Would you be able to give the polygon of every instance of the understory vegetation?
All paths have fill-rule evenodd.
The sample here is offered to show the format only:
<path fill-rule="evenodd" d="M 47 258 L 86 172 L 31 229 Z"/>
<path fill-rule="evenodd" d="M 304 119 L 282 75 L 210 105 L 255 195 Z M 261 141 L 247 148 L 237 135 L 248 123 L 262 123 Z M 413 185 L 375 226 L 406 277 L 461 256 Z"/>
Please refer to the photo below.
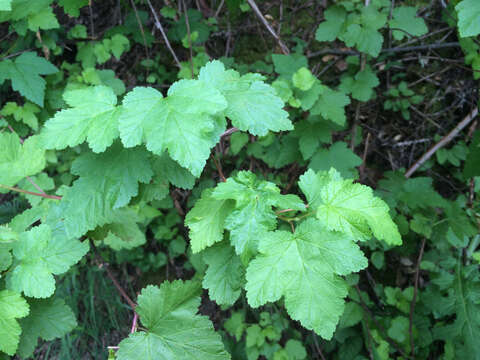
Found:
<path fill-rule="evenodd" d="M 270 0 L 0 0 L 0 359 L 224 360 L 302 360 L 306 359 L 371 360 L 403 359 L 480 360 L 480 131 L 478 125 L 478 80 L 480 76 L 480 1 L 476 0 Z"/>

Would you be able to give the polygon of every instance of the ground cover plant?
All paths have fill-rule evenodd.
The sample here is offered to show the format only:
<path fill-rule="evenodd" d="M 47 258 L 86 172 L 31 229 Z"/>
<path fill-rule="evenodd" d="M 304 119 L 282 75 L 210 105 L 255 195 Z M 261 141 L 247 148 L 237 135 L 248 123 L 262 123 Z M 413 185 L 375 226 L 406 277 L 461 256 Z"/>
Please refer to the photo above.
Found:
<path fill-rule="evenodd" d="M 480 131 L 478 127 L 478 82 L 480 67 L 480 4 L 475 0 L 428 1 L 346 0 L 331 1 L 177 0 L 0 0 L 0 299 L 0 359 L 253 359 L 282 360 L 325 359 L 480 359 Z"/>

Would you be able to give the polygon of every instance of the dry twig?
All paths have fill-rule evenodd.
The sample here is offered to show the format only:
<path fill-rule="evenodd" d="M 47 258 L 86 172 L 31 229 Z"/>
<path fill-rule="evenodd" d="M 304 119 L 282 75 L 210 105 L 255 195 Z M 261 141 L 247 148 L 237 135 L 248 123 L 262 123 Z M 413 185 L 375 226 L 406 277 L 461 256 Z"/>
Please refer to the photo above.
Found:
<path fill-rule="evenodd" d="M 441 148 L 447 144 L 477 116 L 478 112 L 478 107 L 475 107 L 459 124 L 437 143 L 433 146 L 409 168 L 405 174 L 405 177 L 408 178 L 426 162 L 430 157 L 434 155 L 437 150 Z"/>

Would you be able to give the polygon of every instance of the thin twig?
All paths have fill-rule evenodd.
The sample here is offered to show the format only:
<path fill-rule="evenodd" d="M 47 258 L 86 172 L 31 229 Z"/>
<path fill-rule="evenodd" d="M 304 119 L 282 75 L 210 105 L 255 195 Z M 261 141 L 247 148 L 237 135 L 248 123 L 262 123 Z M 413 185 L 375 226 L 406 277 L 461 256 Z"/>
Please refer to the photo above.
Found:
<path fill-rule="evenodd" d="M 221 0 L 221 1 L 214 15 L 215 18 L 217 18 L 224 4 L 225 0 Z"/>
<path fill-rule="evenodd" d="M 280 47 L 283 54 L 286 55 L 290 54 L 290 52 L 288 48 L 283 42 L 279 36 L 271 26 L 265 18 L 259 9 L 254 0 L 247 0 L 248 3 L 254 12 L 273 37 L 274 37 Z"/>
<path fill-rule="evenodd" d="M 0 188 L 3 188 L 11 191 L 28 194 L 30 195 L 37 196 L 49 199 L 61 200 L 62 198 L 61 196 L 51 195 L 50 195 L 43 193 L 38 193 L 32 192 L 22 189 L 14 187 L 11 187 L 6 185 L 0 184 Z"/>
<path fill-rule="evenodd" d="M 366 166 L 366 159 L 368 151 L 371 134 L 369 131 L 367 134 L 367 138 L 366 138 L 364 150 L 362 158 L 362 163 L 359 168 L 360 177 L 363 178 L 364 178 L 364 174 Z"/>
<path fill-rule="evenodd" d="M 135 311 L 136 305 L 127 294 L 126 292 L 121 286 L 109 268 L 109 264 L 103 262 L 100 256 L 97 254 L 100 262 L 99 267 L 105 269 L 107 275 L 110 279 L 116 288 L 119 293 L 124 299 L 132 309 L 134 311 Z"/>
<path fill-rule="evenodd" d="M 92 0 L 89 0 L 88 6 L 89 8 L 90 27 L 91 34 L 91 38 L 94 39 L 95 39 L 94 24 L 93 17 Z"/>
<path fill-rule="evenodd" d="M 444 146 L 448 143 L 476 117 L 478 113 L 478 107 L 475 107 L 461 122 L 444 137 L 437 143 L 433 146 L 419 159 L 411 166 L 405 174 L 405 177 L 408 178 L 426 162 L 430 157 L 434 155 L 436 151 Z"/>
<path fill-rule="evenodd" d="M 224 137 L 229 135 L 235 132 L 239 131 L 239 129 L 235 127 L 234 127 L 227 129 L 225 132 L 220 135 L 220 137 Z"/>
<path fill-rule="evenodd" d="M 320 347 L 317 339 L 317 335 L 312 331 L 313 338 L 314 342 L 315 348 L 319 355 L 322 360 L 326 360 L 325 356 L 324 356 L 322 351 Z"/>
<path fill-rule="evenodd" d="M 414 344 L 413 331 L 413 319 L 416 300 L 417 296 L 419 279 L 420 265 L 423 256 L 426 240 L 424 237 L 422 240 L 418 258 L 415 271 L 414 290 L 413 297 L 410 305 L 409 324 L 410 349 L 410 352 L 413 358 L 415 348 Z"/>
<path fill-rule="evenodd" d="M 153 15 L 154 19 L 155 26 L 159 29 L 165 42 L 167 47 L 169 50 L 175 61 L 177 66 L 181 69 L 181 64 L 172 47 L 165 32 L 163 27 L 156 13 L 156 12 L 151 3 L 150 0 L 147 0 L 147 2 Z"/>
<path fill-rule="evenodd" d="M 130 0 L 132 7 L 134 11 L 137 22 L 140 29 L 143 42 L 146 55 L 147 58 L 150 58 L 145 35 L 143 26 L 136 7 L 134 0 Z"/>
<path fill-rule="evenodd" d="M 191 32 L 187 8 L 184 0 L 182 0 L 184 11 L 186 28 L 187 30 L 187 35 L 189 46 L 189 58 L 191 70 L 191 77 L 193 80 L 194 76 L 193 53 L 192 47 Z"/>
<path fill-rule="evenodd" d="M 218 162 L 217 161 L 214 155 L 212 153 L 212 156 L 211 156 L 213 160 L 219 174 L 219 176 L 222 182 L 226 182 L 226 179 L 223 173 L 223 171 L 220 163 Z"/>
<path fill-rule="evenodd" d="M 131 333 L 132 333 L 136 332 L 137 328 L 138 315 L 135 311 L 134 314 L 134 318 L 133 316 L 132 326 L 130 332 Z"/>

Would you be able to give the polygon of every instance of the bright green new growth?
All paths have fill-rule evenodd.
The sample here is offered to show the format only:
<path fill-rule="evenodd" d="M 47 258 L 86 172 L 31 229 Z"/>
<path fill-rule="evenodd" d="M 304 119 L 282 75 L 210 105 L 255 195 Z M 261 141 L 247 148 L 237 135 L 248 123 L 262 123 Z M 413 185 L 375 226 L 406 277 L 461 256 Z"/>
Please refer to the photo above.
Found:
<path fill-rule="evenodd" d="M 47 149 L 62 149 L 75 146 L 87 141 L 91 149 L 95 152 L 102 152 L 113 143 L 114 139 L 118 137 L 118 119 L 120 113 L 116 106 L 117 98 L 113 91 L 110 87 L 102 86 L 97 86 L 88 88 L 68 91 L 64 93 L 64 99 L 71 108 L 59 112 L 51 119 L 46 122 L 42 135 L 44 144 Z"/>
<path fill-rule="evenodd" d="M 26 296 L 38 298 L 46 298 L 52 295 L 55 289 L 55 280 L 53 275 L 58 275 L 66 272 L 69 268 L 80 260 L 88 251 L 89 247 L 87 242 L 81 242 L 75 239 L 70 239 L 60 236 L 53 236 L 52 231 L 48 225 L 43 224 L 33 228 L 29 231 L 20 234 L 19 240 L 13 244 L 14 263 L 6 278 L 7 288 L 17 292 L 23 292 Z"/>
<path fill-rule="evenodd" d="M 206 189 L 186 218 L 186 223 L 189 228 L 192 248 L 197 252 L 209 247 L 204 253 L 204 261 L 208 265 L 202 285 L 208 289 L 211 298 L 221 304 L 231 305 L 237 300 L 243 285 L 246 289 L 249 304 L 254 308 L 284 297 L 286 309 L 292 318 L 300 321 L 304 327 L 313 330 L 326 339 L 330 339 L 343 312 L 345 298 L 348 288 L 343 276 L 359 271 L 367 266 L 367 261 L 356 242 L 369 239 L 373 236 L 394 246 L 401 243 L 400 235 L 388 212 L 388 206 L 381 200 L 373 196 L 372 189 L 342 178 L 336 170 L 316 172 L 309 170 L 300 178 L 299 185 L 308 200 L 308 209 L 297 195 L 282 195 L 275 184 L 259 179 L 251 172 L 243 171 L 212 189 Z M 277 230 L 277 218 L 290 213 L 302 212 L 306 213 L 294 217 L 282 219 L 292 223 L 300 222 L 293 232 Z M 230 231 L 229 239 L 235 250 L 223 239 L 224 228 Z M 247 267 L 246 282 L 244 286 L 244 267 Z M 287 211 L 274 212 L 274 208 Z M 220 210 L 225 205 L 228 209 Z"/>
<path fill-rule="evenodd" d="M 342 234 L 328 231 L 318 220 L 308 219 L 300 224 L 294 233 L 283 231 L 270 232 L 261 238 L 259 244 L 260 255 L 253 260 L 248 267 L 246 276 L 247 280 L 246 289 L 249 304 L 253 307 L 257 307 L 266 303 L 279 300 L 284 295 L 286 309 L 292 318 L 301 322 L 303 326 L 314 331 L 326 339 L 331 338 L 344 308 L 343 298 L 347 295 L 347 286 L 345 282 L 339 275 L 345 275 L 365 268 L 369 263 L 351 237 Z"/>
<path fill-rule="evenodd" d="M 196 202 L 194 207 L 187 215 L 185 219 L 185 223 L 189 228 L 190 243 L 193 252 L 197 253 L 206 248 L 214 244 L 223 240 L 225 218 L 230 214 L 234 207 L 233 201 L 229 200 L 218 200 L 212 197 L 212 189 L 207 189 L 202 194 L 201 198 Z"/>
<path fill-rule="evenodd" d="M 208 318 L 197 314 L 200 303 L 201 284 L 196 281 L 185 281 L 178 280 L 173 282 L 164 282 L 160 287 L 154 286 L 148 286 L 144 288 L 138 298 L 138 305 L 135 309 L 145 330 L 134 333 L 120 343 L 117 355 L 117 360 L 135 360 L 139 359 L 148 360 L 168 359 L 189 360 L 219 360 L 230 359 L 228 353 L 224 350 L 220 335 L 214 331 L 213 326 Z"/>
<path fill-rule="evenodd" d="M 45 166 L 45 152 L 40 145 L 38 136 L 32 136 L 26 139 L 22 145 L 19 138 L 16 134 L 4 132 L 0 134 L 0 161 L 0 184 L 10 186 L 14 185 L 27 176 L 33 175 L 43 170 Z"/>
<path fill-rule="evenodd" d="M 274 89 L 269 85 L 263 82 L 264 78 L 260 75 L 250 73 L 246 75 L 242 76 L 237 72 L 233 70 L 225 70 L 224 64 L 219 61 L 212 61 L 206 65 L 200 70 L 199 79 L 204 81 L 212 86 L 222 93 L 226 100 L 228 105 L 224 111 L 224 115 L 231 119 L 233 125 L 243 131 L 247 131 L 254 135 L 264 136 L 269 131 L 275 131 L 290 130 L 294 128 L 288 118 L 288 113 L 283 110 L 284 103 L 275 93 Z"/>
<path fill-rule="evenodd" d="M 0 293 L 0 351 L 2 351 L 9 355 L 14 355 L 17 349 L 21 332 L 22 331 L 17 319 L 27 316 L 29 312 L 29 307 L 27 302 L 18 293 L 8 290 L 2 290 Z"/>
<path fill-rule="evenodd" d="M 310 169 L 300 178 L 299 185 L 306 196 L 311 208 L 315 211 L 318 219 L 330 230 L 340 231 L 350 236 L 356 240 L 369 240 L 373 234 L 377 239 L 382 240 L 391 245 L 401 245 L 401 238 L 396 225 L 389 215 L 389 209 L 386 203 L 379 198 L 373 196 L 372 188 L 352 182 L 352 180 L 344 180 L 336 170 L 332 169 L 328 172 L 322 172 L 316 174 Z"/>
<path fill-rule="evenodd" d="M 240 255 L 244 258 L 248 259 L 256 253 L 259 239 L 268 231 L 275 229 L 277 223 L 275 213 L 272 208 L 274 206 L 283 209 L 290 208 L 303 211 L 305 207 L 301 199 L 294 195 L 281 195 L 280 190 L 276 185 L 270 182 L 258 180 L 252 172 L 242 171 L 234 178 L 229 178 L 226 182 L 218 184 L 212 194 L 213 198 L 219 200 L 235 200 L 235 209 L 225 218 L 225 228 L 230 230 L 230 240 L 235 249 L 236 253 Z"/>
<path fill-rule="evenodd" d="M 455 8 L 458 14 L 458 25 L 460 36 L 463 37 L 475 36 L 480 34 L 480 2 L 476 0 L 463 0 L 457 4 Z"/>
<path fill-rule="evenodd" d="M 0 11 L 10 11 L 11 9 L 11 4 L 12 0 L 0 0 Z"/>
<path fill-rule="evenodd" d="M 166 149 L 172 158 L 184 167 L 191 171 L 194 176 L 199 176 L 210 154 L 210 149 L 215 145 L 225 128 L 225 121 L 215 115 L 226 107 L 226 101 L 220 93 L 207 83 L 197 80 L 181 80 L 171 86 L 168 92 L 168 97 L 164 98 L 161 93 L 152 88 L 136 88 L 125 97 L 123 104 L 123 109 L 119 124 L 120 134 L 124 146 L 129 147 L 135 146 L 145 142 L 147 149 L 158 155 L 162 155 Z"/>

